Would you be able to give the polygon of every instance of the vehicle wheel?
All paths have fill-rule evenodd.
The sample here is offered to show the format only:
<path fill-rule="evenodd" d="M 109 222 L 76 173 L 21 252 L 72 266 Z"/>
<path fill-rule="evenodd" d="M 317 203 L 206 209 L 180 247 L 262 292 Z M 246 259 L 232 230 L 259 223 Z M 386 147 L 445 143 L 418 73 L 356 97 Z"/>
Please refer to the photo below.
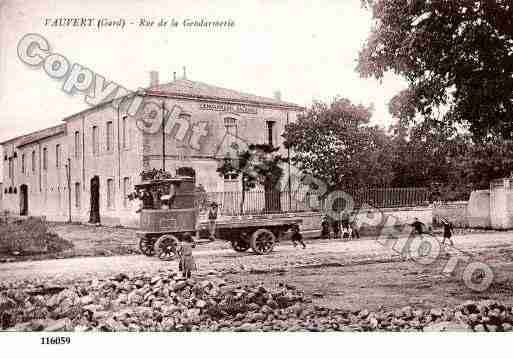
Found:
<path fill-rule="evenodd" d="M 261 255 L 270 253 L 273 250 L 276 239 L 275 235 L 270 231 L 266 229 L 259 229 L 253 233 L 251 237 L 251 240 L 250 244 L 252 249 L 254 253 Z"/>
<path fill-rule="evenodd" d="M 150 237 L 144 236 L 140 238 L 139 244 L 139 248 L 142 253 L 147 256 L 152 256 L 155 254 L 154 249 L 155 239 L 154 239 Z"/>
<path fill-rule="evenodd" d="M 243 252 L 247 251 L 250 247 L 250 244 L 247 238 L 240 238 L 233 240 L 231 243 L 233 249 L 238 252 Z"/>
<path fill-rule="evenodd" d="M 175 259 L 177 256 L 176 250 L 177 250 L 178 241 L 176 237 L 172 235 L 162 235 L 156 242 L 154 246 L 154 250 L 157 256 L 160 260 L 169 261 Z"/>

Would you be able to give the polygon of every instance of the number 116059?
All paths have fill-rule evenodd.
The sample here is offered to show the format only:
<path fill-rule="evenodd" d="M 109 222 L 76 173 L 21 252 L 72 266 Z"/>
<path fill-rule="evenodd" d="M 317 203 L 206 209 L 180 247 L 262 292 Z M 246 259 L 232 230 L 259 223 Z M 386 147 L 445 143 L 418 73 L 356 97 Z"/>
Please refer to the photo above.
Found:
<path fill-rule="evenodd" d="M 71 339 L 70 337 L 66 337 L 62 336 L 64 337 L 42 337 L 41 340 L 41 344 L 47 344 L 56 345 L 65 344 L 69 344 L 71 343 Z"/>

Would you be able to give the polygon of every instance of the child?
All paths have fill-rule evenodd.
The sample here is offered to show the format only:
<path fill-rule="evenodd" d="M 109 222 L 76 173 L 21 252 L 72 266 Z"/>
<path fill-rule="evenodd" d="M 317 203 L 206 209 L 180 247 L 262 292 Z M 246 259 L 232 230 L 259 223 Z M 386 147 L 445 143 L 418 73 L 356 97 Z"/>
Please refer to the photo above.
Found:
<path fill-rule="evenodd" d="M 197 270 L 197 268 L 192 252 L 192 248 L 194 248 L 194 241 L 192 235 L 188 234 L 184 236 L 184 237 L 178 249 L 178 252 L 180 260 L 179 264 L 179 268 L 182 272 L 183 277 L 187 278 L 187 279 L 191 278 L 191 272 Z"/>
<path fill-rule="evenodd" d="M 304 243 L 302 235 L 301 236 L 299 225 L 296 223 L 294 223 L 291 228 L 292 233 L 291 238 L 293 244 L 295 248 L 296 247 L 298 242 L 302 245 L 303 249 L 306 249 L 306 244 Z"/>
<path fill-rule="evenodd" d="M 208 213 L 209 227 L 209 238 L 211 241 L 215 240 L 216 221 L 218 216 L 218 206 L 216 202 L 212 202 L 209 209 Z"/>
<path fill-rule="evenodd" d="M 446 218 L 442 217 L 441 220 L 444 228 L 444 232 L 443 237 L 442 244 L 445 244 L 445 240 L 447 239 L 450 241 L 451 245 L 454 245 L 452 238 L 452 231 L 453 227 L 452 223 L 448 220 Z"/>
<path fill-rule="evenodd" d="M 342 226 L 342 239 L 352 239 L 352 229 L 349 224 L 350 223 L 343 223 Z"/>
<path fill-rule="evenodd" d="M 330 234 L 330 224 L 329 217 L 328 215 L 324 215 L 321 222 L 321 229 L 322 227 L 321 234 L 321 238 L 329 238 Z"/>

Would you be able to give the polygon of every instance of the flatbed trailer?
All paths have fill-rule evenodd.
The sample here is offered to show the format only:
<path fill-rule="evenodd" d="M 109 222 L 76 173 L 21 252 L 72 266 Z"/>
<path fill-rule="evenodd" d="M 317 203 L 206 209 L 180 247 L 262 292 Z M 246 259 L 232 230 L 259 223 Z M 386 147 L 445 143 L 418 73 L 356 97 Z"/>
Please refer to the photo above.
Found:
<path fill-rule="evenodd" d="M 273 250 L 275 245 L 292 226 L 302 223 L 302 219 L 292 218 L 268 218 L 236 217 L 230 217 L 216 221 L 216 238 L 231 242 L 232 248 L 238 252 L 245 252 L 251 248 L 254 253 L 260 255 L 269 253 Z M 207 225 L 203 224 L 199 229 L 205 229 Z"/>

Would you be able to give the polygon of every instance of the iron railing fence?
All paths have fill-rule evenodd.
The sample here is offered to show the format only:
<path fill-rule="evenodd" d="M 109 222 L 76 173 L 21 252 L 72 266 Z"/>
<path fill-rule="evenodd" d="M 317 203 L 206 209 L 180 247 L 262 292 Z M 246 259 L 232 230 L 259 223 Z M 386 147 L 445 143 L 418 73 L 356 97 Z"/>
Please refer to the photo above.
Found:
<path fill-rule="evenodd" d="M 262 191 L 234 192 L 207 192 L 202 194 L 198 198 L 200 208 L 204 210 L 208 208 L 208 204 L 214 201 L 220 205 L 220 213 L 227 216 L 240 215 L 262 215 L 275 213 L 302 212 L 312 211 L 317 212 L 325 212 L 328 206 L 335 210 L 347 207 L 346 200 L 349 196 L 352 200 L 354 209 L 358 209 L 365 205 L 377 208 L 389 208 L 423 206 L 429 202 L 429 190 L 425 188 L 349 188 L 344 191 L 348 196 L 342 196 L 334 201 L 323 198 L 314 192 L 302 191 L 278 191 L 268 192 Z"/>

